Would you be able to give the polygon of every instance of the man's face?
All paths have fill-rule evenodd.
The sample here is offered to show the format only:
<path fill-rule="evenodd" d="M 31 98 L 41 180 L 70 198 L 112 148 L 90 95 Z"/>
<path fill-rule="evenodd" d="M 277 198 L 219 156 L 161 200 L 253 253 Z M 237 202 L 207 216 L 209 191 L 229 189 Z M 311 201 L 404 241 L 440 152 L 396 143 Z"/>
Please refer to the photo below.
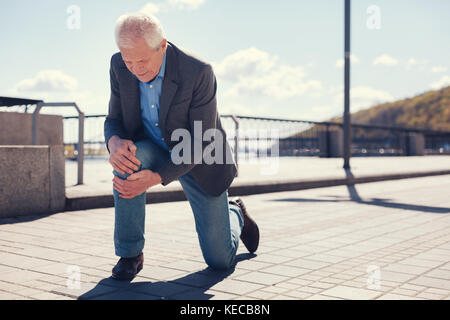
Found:
<path fill-rule="evenodd" d="M 159 72 L 167 46 L 167 41 L 164 39 L 157 51 L 151 48 L 144 39 L 140 38 L 134 41 L 133 47 L 129 48 L 120 48 L 122 57 L 129 71 L 135 75 L 141 82 L 147 82 L 155 78 Z"/>

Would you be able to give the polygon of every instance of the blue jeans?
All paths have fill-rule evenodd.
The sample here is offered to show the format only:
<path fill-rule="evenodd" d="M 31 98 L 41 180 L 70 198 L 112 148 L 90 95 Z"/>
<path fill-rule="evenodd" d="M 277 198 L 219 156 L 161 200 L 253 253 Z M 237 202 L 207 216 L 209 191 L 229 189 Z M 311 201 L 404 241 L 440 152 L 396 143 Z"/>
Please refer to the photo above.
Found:
<path fill-rule="evenodd" d="M 193 211 L 196 229 L 203 257 L 207 264 L 214 269 L 229 269 L 234 263 L 243 224 L 242 212 L 239 207 L 228 203 L 228 190 L 217 196 L 212 196 L 203 191 L 189 172 L 178 179 Z M 131 199 L 120 198 L 117 190 L 113 189 L 115 206 L 115 218 L 114 241 L 116 255 L 122 257 L 133 257 L 138 255 L 143 251 L 145 240 L 145 213 L 146 197 L 145 192 Z M 150 140 L 143 140 L 135 143 L 137 148 L 136 157 L 142 162 L 137 171 L 148 169 L 155 171 L 171 158 L 169 152 L 158 146 Z M 113 174 L 125 180 L 129 173 L 123 175 L 114 170 Z"/>

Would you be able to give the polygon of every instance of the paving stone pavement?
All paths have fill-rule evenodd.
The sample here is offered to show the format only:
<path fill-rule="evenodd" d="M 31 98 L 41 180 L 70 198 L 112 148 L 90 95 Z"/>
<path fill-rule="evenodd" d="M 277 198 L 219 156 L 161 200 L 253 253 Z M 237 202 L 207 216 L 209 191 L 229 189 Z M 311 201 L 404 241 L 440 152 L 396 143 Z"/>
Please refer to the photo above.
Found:
<path fill-rule="evenodd" d="M 111 270 L 118 258 L 114 256 L 113 239 L 114 208 L 66 212 L 46 216 L 0 219 L 0 299 L 240 299 L 450 299 L 450 175 L 400 180 L 249 196 L 243 198 L 250 213 L 259 224 L 261 232 L 260 246 L 256 254 L 249 254 L 241 242 L 235 268 L 228 272 L 216 272 L 207 268 L 200 251 L 192 214 L 188 202 L 176 202 L 147 205 L 145 260 L 144 268 L 132 282 L 120 282 L 110 278 Z"/>

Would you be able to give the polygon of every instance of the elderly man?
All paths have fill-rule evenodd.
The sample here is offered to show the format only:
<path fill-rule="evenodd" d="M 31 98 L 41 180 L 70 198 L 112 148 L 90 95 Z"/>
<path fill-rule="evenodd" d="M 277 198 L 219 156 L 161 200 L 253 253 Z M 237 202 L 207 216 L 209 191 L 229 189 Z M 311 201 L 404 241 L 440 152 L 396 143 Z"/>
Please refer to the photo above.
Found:
<path fill-rule="evenodd" d="M 112 56 L 110 71 L 111 92 L 108 115 L 104 124 L 106 142 L 114 175 L 115 228 L 114 235 L 115 254 L 121 258 L 111 272 L 115 279 L 130 280 L 143 268 L 143 260 L 146 189 L 159 184 L 166 185 L 175 180 L 180 182 L 194 214 L 196 230 L 204 259 L 212 269 L 228 269 L 233 266 L 240 237 L 249 252 L 256 251 L 259 241 L 259 230 L 254 220 L 250 218 L 241 199 L 228 200 L 228 188 L 236 175 L 237 169 L 230 155 L 231 151 L 216 108 L 216 80 L 210 65 L 178 48 L 164 38 L 162 27 L 157 19 L 150 15 L 138 13 L 123 15 L 118 19 L 115 32 L 117 45 L 120 51 Z M 177 129 L 189 133 L 191 138 L 184 141 L 183 155 L 180 161 Z M 214 162 L 203 159 L 212 146 L 215 151 Z M 204 139 L 207 132 L 209 139 Z"/>

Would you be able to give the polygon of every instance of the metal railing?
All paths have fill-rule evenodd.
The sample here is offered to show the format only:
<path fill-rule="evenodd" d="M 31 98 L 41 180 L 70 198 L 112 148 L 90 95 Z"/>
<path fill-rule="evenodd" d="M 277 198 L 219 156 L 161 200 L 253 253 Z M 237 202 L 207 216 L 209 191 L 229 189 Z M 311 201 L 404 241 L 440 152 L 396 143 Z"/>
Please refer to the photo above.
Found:
<path fill-rule="evenodd" d="M 75 102 L 45 102 L 42 100 L 37 100 L 8 97 L 0 97 L 0 112 L 7 112 L 32 113 L 31 141 L 32 145 L 37 145 L 37 133 L 39 121 L 39 116 L 40 112 L 43 107 L 72 107 L 77 111 L 78 116 L 69 117 L 77 122 L 77 130 L 69 133 L 73 140 L 71 143 L 76 144 L 80 152 L 73 158 L 77 160 L 77 184 L 83 184 L 84 152 L 84 114 Z M 69 144 L 64 140 L 64 146 Z M 66 119 L 64 118 L 64 124 L 66 123 Z M 76 137 L 72 134 L 76 132 Z M 31 112 L 28 110 L 34 110 Z M 65 154 L 67 158 L 66 151 Z"/>
<path fill-rule="evenodd" d="M 259 156 L 261 154 L 267 154 L 267 149 L 271 149 L 265 142 L 275 143 L 274 140 L 261 133 L 276 132 L 278 138 L 279 156 L 323 156 L 323 150 L 330 150 L 330 136 L 342 129 L 342 123 L 258 117 L 231 115 L 221 115 L 221 122 L 227 134 L 227 138 L 234 151 L 236 160 L 245 155 Z M 402 156 L 410 154 L 408 142 L 412 134 L 422 134 L 425 141 L 424 155 L 436 154 L 450 154 L 450 132 L 422 129 L 362 124 L 352 124 L 351 134 L 352 138 L 352 156 Z M 85 155 L 108 154 L 104 143 L 103 126 L 105 115 L 85 115 Z M 66 145 L 76 145 L 76 129 L 75 120 L 79 117 L 64 117 L 64 141 Z"/>
<path fill-rule="evenodd" d="M 85 115 L 81 110 L 76 103 L 72 102 L 54 102 L 50 103 L 41 101 L 37 103 L 35 109 L 33 113 L 32 124 L 32 143 L 34 146 L 37 142 L 37 129 L 38 117 L 40 110 L 44 107 L 74 107 L 78 113 L 78 116 L 74 118 L 76 118 L 78 122 L 78 137 L 77 142 L 78 148 L 77 163 L 78 161 L 77 176 L 77 184 L 83 184 L 84 154 L 84 119 Z"/>

